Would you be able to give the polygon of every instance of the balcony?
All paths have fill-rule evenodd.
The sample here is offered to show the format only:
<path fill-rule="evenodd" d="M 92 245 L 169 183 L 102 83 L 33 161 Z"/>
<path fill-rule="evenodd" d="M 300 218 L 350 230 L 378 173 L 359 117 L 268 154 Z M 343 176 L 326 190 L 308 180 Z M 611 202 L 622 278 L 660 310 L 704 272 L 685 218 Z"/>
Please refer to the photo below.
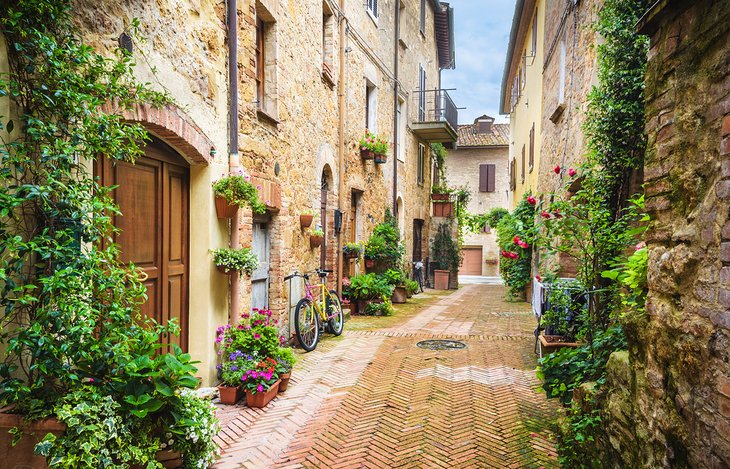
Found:
<path fill-rule="evenodd" d="M 437 89 L 436 90 L 414 91 L 412 107 L 417 110 L 416 120 L 411 123 L 411 128 L 418 137 L 428 143 L 454 143 L 457 139 L 458 117 L 458 109 L 448 94 L 447 90 Z"/>

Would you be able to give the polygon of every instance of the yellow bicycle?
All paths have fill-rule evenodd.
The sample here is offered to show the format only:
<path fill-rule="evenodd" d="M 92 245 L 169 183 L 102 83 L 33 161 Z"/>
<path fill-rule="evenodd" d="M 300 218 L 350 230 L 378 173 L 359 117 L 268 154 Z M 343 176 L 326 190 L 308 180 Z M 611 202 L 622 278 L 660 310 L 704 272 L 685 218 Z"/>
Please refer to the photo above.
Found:
<path fill-rule="evenodd" d="M 344 317 L 340 300 L 335 290 L 328 290 L 324 279 L 331 270 L 317 269 L 316 272 L 320 279 L 320 283 L 312 285 L 309 281 L 309 274 L 296 272 L 286 277 L 285 281 L 298 276 L 304 279 L 306 296 L 297 303 L 294 316 L 295 330 L 297 339 L 302 348 L 308 352 L 316 348 L 321 332 L 329 332 L 338 337 L 344 330 Z M 312 292 L 319 290 L 317 296 Z"/>

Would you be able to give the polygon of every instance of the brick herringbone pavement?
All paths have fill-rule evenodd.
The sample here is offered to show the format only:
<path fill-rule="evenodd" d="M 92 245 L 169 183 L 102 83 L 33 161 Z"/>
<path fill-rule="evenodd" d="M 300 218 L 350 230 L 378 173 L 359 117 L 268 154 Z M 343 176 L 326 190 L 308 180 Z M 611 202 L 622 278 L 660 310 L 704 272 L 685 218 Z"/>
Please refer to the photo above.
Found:
<path fill-rule="evenodd" d="M 346 331 L 341 338 L 325 338 L 315 351 L 305 355 L 295 369 L 289 389 L 261 411 L 240 405 L 222 408 L 219 412 L 223 428 L 218 438 L 224 453 L 216 468 L 255 467 L 398 468 L 402 467 L 447 468 L 493 467 L 498 468 L 557 467 L 550 429 L 558 408 L 537 391 L 539 385 L 534 372 L 536 361 L 532 352 L 534 320 L 527 305 L 503 302 L 504 287 L 487 285 L 467 285 L 447 297 L 443 297 L 403 324 L 369 331 Z M 431 338 L 457 339 L 467 344 L 465 350 L 433 351 L 415 347 L 418 341 Z"/>

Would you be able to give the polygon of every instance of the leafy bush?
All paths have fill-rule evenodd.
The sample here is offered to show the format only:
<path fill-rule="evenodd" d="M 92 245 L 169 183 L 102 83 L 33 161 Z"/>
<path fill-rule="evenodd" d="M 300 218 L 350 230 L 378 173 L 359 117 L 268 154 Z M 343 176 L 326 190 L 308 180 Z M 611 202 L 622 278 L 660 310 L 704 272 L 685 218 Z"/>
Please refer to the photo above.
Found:
<path fill-rule="evenodd" d="M 488 226 L 495 229 L 501 219 L 509 214 L 509 212 L 506 208 L 496 207 L 489 211 L 486 215 L 485 221 Z"/>
<path fill-rule="evenodd" d="M 458 244 L 454 238 L 451 229 L 451 222 L 438 224 L 437 232 L 431 245 L 431 252 L 432 260 L 438 264 L 439 268 L 453 271 L 457 270 L 461 260 L 461 256 Z"/>
<path fill-rule="evenodd" d="M 212 251 L 215 265 L 223 267 L 226 273 L 232 271 L 244 272 L 249 275 L 258 267 L 259 263 L 257 257 L 250 248 L 230 249 L 232 248 L 220 248 Z"/>
<path fill-rule="evenodd" d="M 502 215 L 496 227 L 497 233 L 497 242 L 501 252 L 500 273 L 511 296 L 516 297 L 520 296 L 531 281 L 532 253 L 532 245 L 535 237 L 534 220 L 535 214 L 534 199 L 530 194 L 525 194 L 520 202 L 515 208 L 511 214 Z"/>
<path fill-rule="evenodd" d="M 417 281 L 409 279 L 405 279 L 405 286 L 406 290 L 409 295 L 413 295 L 417 293 L 419 291 L 420 287 L 420 286 Z"/>
<path fill-rule="evenodd" d="M 405 273 L 401 270 L 393 269 L 389 269 L 382 275 L 389 284 L 395 286 L 405 286 L 406 277 Z"/>
<path fill-rule="evenodd" d="M 379 276 L 373 273 L 368 273 L 350 277 L 349 296 L 350 300 L 370 300 L 391 298 L 393 288 L 384 277 Z"/>
<path fill-rule="evenodd" d="M 373 316 L 390 316 L 394 314 L 394 309 L 389 299 L 379 303 L 378 302 L 368 303 L 365 308 L 365 314 Z"/>
<path fill-rule="evenodd" d="M 266 205 L 260 200 L 258 192 L 261 188 L 253 185 L 250 176 L 245 176 L 241 173 L 225 176 L 213 183 L 213 189 L 215 194 L 226 199 L 231 204 L 242 206 L 249 206 L 255 214 L 262 214 L 266 212 Z"/>
<path fill-rule="evenodd" d="M 397 225 L 397 220 L 392 216 L 388 210 L 385 217 L 385 221 L 377 225 L 374 229 L 372 234 L 365 245 L 364 255 L 365 259 L 379 261 L 386 263 L 388 267 L 397 267 L 401 265 L 405 251 L 405 246 L 401 240 L 400 231 Z"/>

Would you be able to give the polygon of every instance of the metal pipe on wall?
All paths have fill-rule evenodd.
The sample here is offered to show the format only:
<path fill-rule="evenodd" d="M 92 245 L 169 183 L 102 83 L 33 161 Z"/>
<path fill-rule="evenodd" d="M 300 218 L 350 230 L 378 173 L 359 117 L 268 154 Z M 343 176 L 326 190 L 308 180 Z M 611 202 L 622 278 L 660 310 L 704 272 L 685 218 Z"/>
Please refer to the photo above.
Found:
<path fill-rule="evenodd" d="M 345 40 L 346 34 L 345 0 L 339 0 L 339 58 L 338 102 L 338 112 L 339 116 L 338 129 L 339 136 L 338 147 L 338 208 L 344 216 L 345 211 L 343 209 L 344 205 L 345 177 Z M 342 295 L 343 259 L 343 234 L 341 230 L 337 235 L 337 279 L 336 283 L 338 295 Z"/>
<path fill-rule="evenodd" d="M 398 171 L 398 141 L 399 135 L 398 112 L 399 102 L 398 104 L 399 92 L 399 59 L 400 13 L 400 0 L 396 0 L 394 3 L 395 12 L 394 16 L 395 20 L 394 33 L 394 72 L 393 121 L 393 139 L 394 137 L 393 150 L 393 215 L 397 221 L 399 218 L 397 203 Z"/>
<path fill-rule="evenodd" d="M 239 126 L 238 111 L 238 31 L 237 0 L 228 0 L 227 9 L 228 51 L 229 91 L 229 130 L 229 170 L 232 174 L 240 168 L 238 149 L 238 130 Z M 237 272 L 230 276 L 230 300 L 229 323 L 234 324 L 238 323 L 240 304 L 240 274 Z M 230 243 L 232 250 L 240 247 L 240 208 L 231 222 Z"/>

